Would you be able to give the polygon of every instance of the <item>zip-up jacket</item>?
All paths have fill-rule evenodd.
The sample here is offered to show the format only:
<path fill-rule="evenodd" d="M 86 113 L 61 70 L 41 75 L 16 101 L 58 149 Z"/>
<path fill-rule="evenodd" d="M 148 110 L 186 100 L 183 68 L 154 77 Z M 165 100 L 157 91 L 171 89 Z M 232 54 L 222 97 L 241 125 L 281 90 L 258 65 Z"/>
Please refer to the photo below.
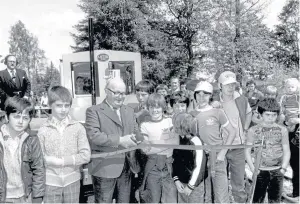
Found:
<path fill-rule="evenodd" d="M 74 121 L 69 117 L 66 119 L 60 122 L 54 118 L 50 117 L 44 125 L 40 128 L 38 132 L 38 136 L 40 140 L 43 153 L 45 157 L 46 169 L 46 185 L 61 187 L 64 187 L 73 183 L 81 179 L 81 175 L 80 170 L 82 165 L 88 163 L 90 160 L 91 152 L 88 140 L 86 135 L 86 131 L 84 127 L 81 123 Z M 64 160 L 64 164 L 61 166 L 57 166 L 47 163 L 48 155 L 57 158 L 61 158 Z"/>
<path fill-rule="evenodd" d="M 45 170 L 43 156 L 40 144 L 38 137 L 26 132 L 21 136 L 24 138 L 22 143 L 20 144 L 21 150 L 21 175 L 24 186 L 25 197 L 27 197 L 31 194 L 34 203 L 34 199 L 39 199 L 44 196 L 45 188 Z M 3 134 L 4 133 L 0 132 L 0 202 L 5 202 L 6 198 L 6 185 L 8 180 L 6 171 L 3 163 L 4 157 L 4 141 Z"/>

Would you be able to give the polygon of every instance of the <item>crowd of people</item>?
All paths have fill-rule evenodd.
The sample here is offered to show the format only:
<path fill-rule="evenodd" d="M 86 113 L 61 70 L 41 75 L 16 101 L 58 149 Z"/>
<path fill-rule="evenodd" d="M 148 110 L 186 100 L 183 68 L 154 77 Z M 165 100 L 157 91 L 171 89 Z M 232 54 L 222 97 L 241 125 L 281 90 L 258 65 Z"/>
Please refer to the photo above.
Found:
<path fill-rule="evenodd" d="M 268 192 L 268 202 L 280 203 L 283 187 L 283 179 L 289 163 L 293 170 L 293 191 L 290 197 L 299 197 L 299 81 L 293 77 L 284 82 L 284 94 L 277 100 L 277 87 L 267 86 L 264 94 L 256 90 L 254 81 L 247 82 L 248 90 L 244 95 L 236 89 L 237 85 L 236 74 L 225 70 L 218 78 L 218 90 L 214 89 L 212 84 L 204 80 L 199 80 L 191 90 L 175 76 L 170 81 L 170 89 L 164 84 L 154 85 L 150 80 L 142 80 L 136 86 L 136 94 L 139 104 L 125 106 L 126 86 L 121 78 L 110 79 L 105 86 L 106 97 L 103 102 L 87 109 L 85 125 L 75 121 L 68 115 L 72 104 L 72 96 L 66 87 L 54 86 L 48 89 L 47 102 L 52 111 L 51 115 L 38 131 L 37 136 L 31 133 L 29 126 L 34 110 L 34 105 L 27 99 L 24 91 L 17 95 L 6 94 L 6 99 L 3 105 L 6 120 L 0 127 L 0 202 L 25 203 L 29 202 L 42 203 L 78 203 L 80 191 L 82 172 L 92 178 L 95 203 L 112 203 L 114 199 L 118 203 L 231 203 L 228 187 L 230 183 L 233 198 L 235 203 L 245 203 L 250 198 L 245 189 L 245 166 L 247 162 L 251 172 L 255 171 L 255 161 L 258 156 L 258 147 L 221 148 L 213 151 L 208 147 L 230 145 L 263 145 L 253 199 L 253 203 L 263 203 Z M 17 63 L 13 55 L 6 59 L 9 68 L 0 73 L 1 95 L 4 89 L 3 82 L 5 76 L 12 85 L 14 75 L 9 72 L 12 66 Z M 140 146 L 140 144 L 147 144 L 138 149 L 119 154 L 118 151 Z M 184 145 L 194 147 L 189 150 L 174 148 L 174 145 Z M 23 81 L 28 81 L 25 74 L 17 72 Z M 104 153 L 112 153 L 106 157 L 91 156 Z M 87 164 L 88 172 L 81 169 Z"/>

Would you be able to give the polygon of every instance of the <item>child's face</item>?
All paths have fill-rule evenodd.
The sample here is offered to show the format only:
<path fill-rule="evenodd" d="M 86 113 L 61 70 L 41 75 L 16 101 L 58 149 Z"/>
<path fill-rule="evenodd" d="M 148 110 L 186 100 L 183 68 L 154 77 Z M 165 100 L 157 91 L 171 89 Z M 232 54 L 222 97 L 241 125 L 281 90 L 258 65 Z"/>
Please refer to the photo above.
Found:
<path fill-rule="evenodd" d="M 275 112 L 265 111 L 262 115 L 262 121 L 267 124 L 271 124 L 275 123 L 276 120 L 278 116 L 279 115 Z"/>
<path fill-rule="evenodd" d="M 288 94 L 292 94 L 296 92 L 297 90 L 297 85 L 295 84 L 289 83 L 285 85 L 285 89 L 287 93 Z"/>
<path fill-rule="evenodd" d="M 199 93 L 198 91 L 196 95 L 197 105 L 200 107 L 204 107 L 208 105 L 210 100 L 211 94 L 211 93 L 203 91 L 199 91 Z"/>
<path fill-rule="evenodd" d="M 28 126 L 30 121 L 31 121 L 31 117 L 30 116 L 27 112 L 24 111 L 22 112 L 11 113 L 8 118 L 8 124 L 13 130 L 17 132 L 21 132 L 25 130 Z"/>
<path fill-rule="evenodd" d="M 152 120 L 156 121 L 161 119 L 163 115 L 163 108 L 161 107 L 155 106 L 157 107 L 149 106 L 149 113 L 152 119 Z"/>
<path fill-rule="evenodd" d="M 158 91 L 157 89 L 157 94 L 163 95 L 165 97 L 167 95 L 167 91 L 164 89 L 159 89 Z"/>
<path fill-rule="evenodd" d="M 140 104 L 145 105 L 148 99 L 149 95 L 149 93 L 142 91 L 137 91 L 136 94 L 137 99 Z"/>
<path fill-rule="evenodd" d="M 59 120 L 63 120 L 64 119 L 68 116 L 71 106 L 72 105 L 68 102 L 64 102 L 59 100 L 60 101 L 55 101 L 55 102 L 51 104 L 52 114 L 55 117 Z"/>
<path fill-rule="evenodd" d="M 186 104 L 184 103 L 177 103 L 173 105 L 173 109 L 175 114 L 179 113 L 183 113 L 186 112 L 187 108 Z"/>

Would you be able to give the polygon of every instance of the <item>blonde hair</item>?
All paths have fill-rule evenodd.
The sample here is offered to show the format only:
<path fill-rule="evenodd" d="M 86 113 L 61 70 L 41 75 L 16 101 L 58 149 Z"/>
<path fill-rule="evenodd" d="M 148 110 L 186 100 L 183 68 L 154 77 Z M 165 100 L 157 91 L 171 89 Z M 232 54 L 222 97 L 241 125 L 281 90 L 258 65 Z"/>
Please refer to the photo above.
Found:
<path fill-rule="evenodd" d="M 285 80 L 284 81 L 284 85 L 283 83 L 284 86 L 289 85 L 287 84 L 297 85 L 298 89 L 299 87 L 299 80 L 295 78 L 289 78 Z"/>
<path fill-rule="evenodd" d="M 265 95 L 276 95 L 277 97 L 278 92 L 277 88 L 274 86 L 270 86 L 272 85 L 268 86 L 267 86 L 265 90 Z"/>

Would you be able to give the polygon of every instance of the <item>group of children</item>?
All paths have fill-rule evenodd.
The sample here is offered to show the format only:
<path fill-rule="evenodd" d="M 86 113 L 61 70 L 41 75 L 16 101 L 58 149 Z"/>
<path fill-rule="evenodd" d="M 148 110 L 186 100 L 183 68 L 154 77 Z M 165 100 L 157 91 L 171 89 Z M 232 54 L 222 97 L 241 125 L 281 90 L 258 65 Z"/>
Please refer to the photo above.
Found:
<path fill-rule="evenodd" d="M 199 82 L 194 90 L 190 93 L 178 91 L 168 95 L 167 85 L 158 85 L 155 90 L 153 84 L 147 80 L 143 80 L 136 85 L 136 93 L 139 104 L 135 109 L 137 122 L 146 143 L 154 144 L 165 144 L 170 146 L 145 148 L 138 152 L 142 169 L 140 182 L 133 182 L 136 199 L 142 202 L 161 203 L 197 203 L 212 202 L 229 203 L 228 177 L 226 167 L 226 156 L 228 149 L 221 149 L 214 151 L 204 146 L 219 146 L 232 144 L 234 138 L 235 130 L 222 108 L 217 108 L 212 105 L 214 90 L 212 84 L 206 81 Z M 0 202 L 21 203 L 29 202 L 62 203 L 79 203 L 79 198 L 81 171 L 82 165 L 89 162 L 91 155 L 90 147 L 84 126 L 80 123 L 72 120 L 69 115 L 69 111 L 72 104 L 72 97 L 69 91 L 61 86 L 53 86 L 48 92 L 48 101 L 52 114 L 38 131 L 37 136 L 33 135 L 28 127 L 33 115 L 33 105 L 28 100 L 16 97 L 9 98 L 5 104 L 5 115 L 6 121 L 0 129 Z M 264 99 L 259 101 L 253 115 L 252 120 L 256 123 L 247 132 L 247 145 L 263 144 L 262 158 L 254 194 L 253 202 L 263 202 L 267 190 L 270 203 L 280 201 L 283 185 L 283 176 L 290 161 L 290 147 L 292 154 L 291 165 L 294 171 L 293 184 L 293 197 L 299 196 L 299 108 L 298 79 L 288 79 L 285 84 L 286 90 L 279 103 L 275 100 L 277 93 L 275 87 L 267 87 Z M 257 147 L 252 153 L 250 148 L 245 148 L 246 160 L 252 172 L 254 171 L 254 163 L 253 159 L 257 157 Z M 195 150 L 176 149 L 176 145 L 183 145 L 194 146 Z M 192 105 L 194 109 L 188 109 Z M 298 156 L 298 160 L 292 159 Z M 223 138 L 224 133 L 227 137 Z"/>
<path fill-rule="evenodd" d="M 72 97 L 69 91 L 65 88 L 61 86 L 54 86 L 48 92 L 49 105 L 52 110 L 52 114 L 39 130 L 37 136 L 31 132 L 29 125 L 34 113 L 34 105 L 29 101 L 25 99 L 17 97 L 8 98 L 5 103 L 5 115 L 2 119 L 7 121 L 0 127 L 0 202 L 13 203 L 42 203 L 79 203 L 79 198 L 81 171 L 81 165 L 89 162 L 91 154 L 90 148 L 85 129 L 81 123 L 73 121 L 68 114 L 72 103 Z"/>
<path fill-rule="evenodd" d="M 231 124 L 223 110 L 213 105 L 213 86 L 207 81 L 200 81 L 191 95 L 180 91 L 167 96 L 168 91 L 166 85 L 158 85 L 154 93 L 153 84 L 147 80 L 143 80 L 136 85 L 137 96 L 144 95 L 143 100 L 139 100 L 141 106 L 145 107 L 141 118 L 141 110 L 136 110 L 142 133 L 148 136 L 146 140 L 152 144 L 156 144 L 205 145 L 219 146 L 231 144 L 236 130 Z M 293 78 L 285 81 L 284 86 L 285 92 L 278 103 L 276 99 L 278 95 L 276 87 L 272 86 L 266 87 L 264 97 L 260 99 L 254 109 L 252 118 L 253 124 L 248 130 L 246 136 L 246 145 L 252 145 L 263 144 L 262 157 L 254 193 L 253 202 L 264 202 L 267 191 L 269 202 L 280 202 L 283 186 L 283 178 L 289 162 L 293 169 L 293 192 L 289 197 L 299 197 L 299 105 L 298 80 Z M 145 166 L 142 185 L 139 189 L 140 198 L 146 202 L 196 202 L 200 203 L 207 202 L 229 203 L 227 163 L 225 157 L 228 149 L 222 149 L 213 154 L 208 148 L 192 150 L 182 150 L 170 148 L 154 148 L 144 151 L 148 159 Z M 258 154 L 257 148 L 245 148 L 246 160 L 252 172 L 254 172 L 254 164 Z M 191 111 L 187 108 L 196 101 L 196 106 Z M 226 134 L 228 139 L 222 137 Z M 290 154 L 290 144 L 292 155 Z"/>

